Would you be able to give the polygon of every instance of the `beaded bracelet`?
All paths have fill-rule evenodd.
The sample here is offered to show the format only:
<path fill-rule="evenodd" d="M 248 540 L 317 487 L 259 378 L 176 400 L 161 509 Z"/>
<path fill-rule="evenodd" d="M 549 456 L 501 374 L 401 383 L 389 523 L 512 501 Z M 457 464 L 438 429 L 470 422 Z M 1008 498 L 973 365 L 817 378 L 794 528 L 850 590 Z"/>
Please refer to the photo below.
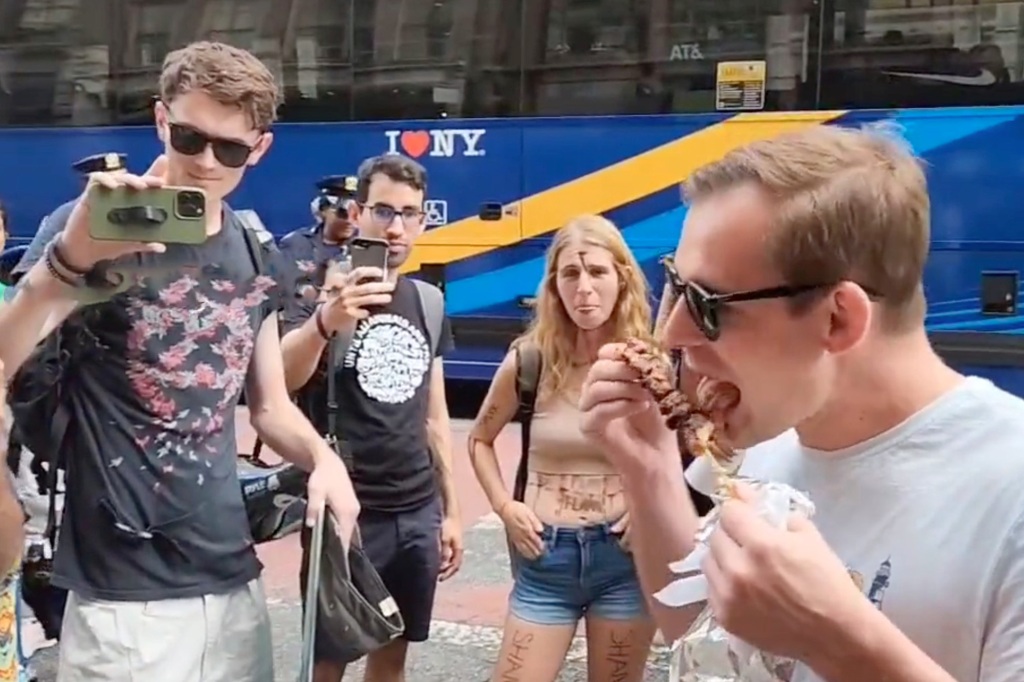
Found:
<path fill-rule="evenodd" d="M 82 270 L 71 265 L 65 257 L 60 246 L 60 240 L 59 236 L 51 242 L 52 248 L 52 254 L 57 263 L 65 270 L 72 274 L 80 277 L 84 277 L 89 273 L 89 269 Z"/>
<path fill-rule="evenodd" d="M 84 285 L 84 276 L 73 271 L 71 276 L 70 276 L 61 271 L 64 266 L 59 257 L 55 254 L 56 248 L 56 241 L 51 241 L 46 248 L 44 252 L 44 264 L 50 276 L 69 287 L 78 288 Z"/>

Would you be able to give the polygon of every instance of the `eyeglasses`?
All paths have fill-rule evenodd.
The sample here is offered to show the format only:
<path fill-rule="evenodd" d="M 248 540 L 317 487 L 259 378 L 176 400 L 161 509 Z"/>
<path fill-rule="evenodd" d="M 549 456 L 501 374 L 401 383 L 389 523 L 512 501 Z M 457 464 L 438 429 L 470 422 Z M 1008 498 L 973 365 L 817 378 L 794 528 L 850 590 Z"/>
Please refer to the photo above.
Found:
<path fill-rule="evenodd" d="M 215 157 L 219 163 L 228 168 L 236 169 L 245 165 L 254 148 L 239 141 L 213 137 L 199 130 L 187 125 L 173 122 L 169 122 L 169 139 L 170 145 L 176 152 L 189 156 L 194 156 L 204 152 L 207 146 L 211 146 Z"/>
<path fill-rule="evenodd" d="M 400 215 L 404 226 L 409 227 L 416 227 L 421 223 L 425 214 L 423 210 L 413 207 L 405 207 L 401 209 L 397 209 L 390 205 L 382 203 L 378 203 L 364 207 L 369 210 L 373 221 L 383 226 L 390 226 L 393 222 L 397 214 Z"/>
<path fill-rule="evenodd" d="M 669 284 L 673 295 L 673 304 L 681 299 L 685 300 L 688 311 L 695 324 L 709 341 L 716 341 L 721 335 L 721 312 L 726 306 L 745 302 L 795 297 L 804 294 L 829 288 L 836 285 L 826 283 L 807 285 L 785 285 L 731 293 L 721 293 L 713 292 L 695 282 L 682 280 L 669 256 L 661 259 L 666 271 L 666 280 Z M 862 286 L 870 298 L 881 298 L 878 294 Z"/>

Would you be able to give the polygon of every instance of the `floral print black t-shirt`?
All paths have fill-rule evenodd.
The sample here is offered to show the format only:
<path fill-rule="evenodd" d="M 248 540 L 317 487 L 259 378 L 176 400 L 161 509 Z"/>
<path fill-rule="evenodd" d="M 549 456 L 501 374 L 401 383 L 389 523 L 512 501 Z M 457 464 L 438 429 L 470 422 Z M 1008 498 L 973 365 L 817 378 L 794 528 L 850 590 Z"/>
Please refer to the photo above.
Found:
<path fill-rule="evenodd" d="M 189 597 L 230 591 L 257 577 L 262 568 L 254 552 L 237 477 L 234 415 L 245 381 L 259 328 L 279 307 L 276 251 L 270 246 L 262 250 L 263 274 L 258 274 L 239 220 L 226 210 L 223 229 L 200 246 L 168 245 L 165 254 L 140 254 L 125 259 L 143 272 L 127 292 L 71 316 L 64 327 L 86 329 L 96 338 L 77 357 L 65 387 L 72 416 L 68 441 L 65 505 L 55 559 L 54 583 L 90 598 L 139 601 Z"/>

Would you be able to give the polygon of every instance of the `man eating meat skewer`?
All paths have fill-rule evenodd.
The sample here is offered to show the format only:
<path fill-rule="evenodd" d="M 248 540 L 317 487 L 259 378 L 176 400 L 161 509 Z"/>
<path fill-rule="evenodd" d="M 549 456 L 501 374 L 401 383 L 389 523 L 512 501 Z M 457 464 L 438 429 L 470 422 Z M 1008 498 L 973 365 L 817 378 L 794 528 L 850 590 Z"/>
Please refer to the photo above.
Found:
<path fill-rule="evenodd" d="M 683 189 L 689 205 L 683 237 L 666 274 L 676 302 L 662 326 L 665 346 L 682 349 L 687 372 L 735 385 L 741 398 L 720 417 L 723 440 L 743 449 L 740 476 L 788 484 L 808 494 L 818 508 L 812 521 L 794 516 L 786 529 L 774 528 L 757 515 L 751 488 L 738 484 L 735 498 L 725 501 L 702 568 L 714 617 L 727 631 L 756 648 L 798 661 L 791 682 L 1012 682 L 1024 671 L 1024 457 L 1024 402 L 978 377 L 965 377 L 944 364 L 930 346 L 924 327 L 925 303 L 922 280 L 929 244 L 929 197 L 922 167 L 903 142 L 886 132 L 794 123 L 795 132 L 742 147 L 693 173 Z M 646 594 L 654 594 L 674 578 L 667 564 L 690 554 L 698 521 L 679 470 L 677 441 L 621 346 L 609 346 L 590 371 L 581 399 L 582 427 L 621 472 L 634 529 L 633 553 Z M 651 600 L 653 612 L 667 638 L 677 639 L 689 625 L 684 613 Z M 691 484 L 708 493 L 711 458 L 701 457 L 686 472 Z"/>

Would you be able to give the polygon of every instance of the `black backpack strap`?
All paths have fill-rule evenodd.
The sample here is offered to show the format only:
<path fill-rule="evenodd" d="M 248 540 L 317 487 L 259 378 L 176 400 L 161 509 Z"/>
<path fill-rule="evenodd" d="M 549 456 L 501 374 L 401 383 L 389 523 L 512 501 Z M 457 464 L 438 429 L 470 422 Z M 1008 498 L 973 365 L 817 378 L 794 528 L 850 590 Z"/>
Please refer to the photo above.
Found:
<path fill-rule="evenodd" d="M 60 457 L 64 439 L 70 423 L 70 413 L 68 407 L 63 401 L 59 399 L 51 424 L 51 431 L 53 435 L 55 446 L 48 455 L 47 483 L 48 487 L 48 506 L 47 521 L 44 536 L 49 542 L 51 548 L 56 549 L 56 537 L 58 526 L 56 507 L 56 498 L 59 479 Z"/>
<path fill-rule="evenodd" d="M 257 276 L 264 274 L 265 270 L 262 252 L 262 248 L 255 230 L 249 228 L 244 225 L 241 220 L 237 220 L 244 238 L 249 256 L 255 272 Z M 263 441 L 257 436 L 251 456 L 245 458 L 257 466 L 263 463 L 260 457 L 263 447 Z M 248 405 L 248 400 L 246 399 L 246 405 Z"/>
<path fill-rule="evenodd" d="M 50 551 L 55 551 L 58 526 L 56 507 L 56 499 L 63 444 L 71 422 L 71 413 L 64 395 L 65 368 L 69 367 L 73 361 L 70 347 L 79 342 L 84 331 L 78 331 L 74 341 L 70 344 L 63 324 L 54 331 L 56 348 L 60 370 L 54 389 L 57 393 L 54 413 L 49 424 L 52 446 L 47 454 L 47 471 L 48 503 L 47 520 L 44 536 L 49 543 Z M 33 455 L 39 456 L 38 452 Z"/>
<path fill-rule="evenodd" d="M 337 379 L 336 375 L 339 370 L 337 356 L 339 351 L 337 339 L 333 339 L 328 345 L 327 354 L 327 419 L 327 438 L 335 445 L 335 449 L 341 458 L 347 469 L 352 472 L 353 463 L 350 449 L 340 433 L 338 422 L 339 407 L 337 395 Z"/>
<path fill-rule="evenodd" d="M 516 417 L 521 425 L 521 456 L 517 469 L 513 491 L 513 500 L 523 502 L 527 482 L 530 441 L 530 430 L 535 407 L 542 365 L 542 360 L 539 349 L 531 345 L 522 344 L 515 347 L 516 359 L 516 390 L 518 401 Z"/>
<path fill-rule="evenodd" d="M 239 219 L 238 223 L 244 237 L 249 255 L 255 271 L 257 275 L 263 275 L 265 271 L 261 245 L 258 237 L 255 231 L 245 226 Z"/>

